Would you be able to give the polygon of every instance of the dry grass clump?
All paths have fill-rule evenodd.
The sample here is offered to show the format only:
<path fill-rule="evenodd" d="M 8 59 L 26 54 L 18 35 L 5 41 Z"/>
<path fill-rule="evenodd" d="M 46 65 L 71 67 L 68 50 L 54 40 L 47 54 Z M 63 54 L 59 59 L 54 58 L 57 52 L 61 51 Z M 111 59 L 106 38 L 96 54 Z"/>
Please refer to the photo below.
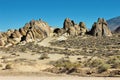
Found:
<path fill-rule="evenodd" d="M 0 67 L 3 67 L 2 63 L 1 65 L 0 63 Z"/>

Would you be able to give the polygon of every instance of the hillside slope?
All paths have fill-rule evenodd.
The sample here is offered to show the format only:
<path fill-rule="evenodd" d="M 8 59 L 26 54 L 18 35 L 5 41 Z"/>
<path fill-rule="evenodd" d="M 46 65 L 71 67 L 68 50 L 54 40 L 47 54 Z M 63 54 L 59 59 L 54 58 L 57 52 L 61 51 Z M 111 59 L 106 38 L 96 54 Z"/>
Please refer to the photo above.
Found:
<path fill-rule="evenodd" d="M 116 29 L 118 29 L 116 28 L 120 26 L 120 16 L 114 18 L 107 20 L 107 21 L 109 28 L 113 31 Z"/>

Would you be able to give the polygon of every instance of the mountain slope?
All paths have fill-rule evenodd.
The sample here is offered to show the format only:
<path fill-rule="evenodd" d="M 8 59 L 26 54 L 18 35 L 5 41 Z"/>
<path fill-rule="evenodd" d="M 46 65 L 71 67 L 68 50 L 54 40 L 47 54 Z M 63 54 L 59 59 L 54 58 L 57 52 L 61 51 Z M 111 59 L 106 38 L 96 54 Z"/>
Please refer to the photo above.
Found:
<path fill-rule="evenodd" d="M 120 16 L 107 20 L 108 25 L 111 30 L 112 31 L 113 31 L 119 27 L 120 25 Z"/>
<path fill-rule="evenodd" d="M 118 33 L 120 33 L 120 26 L 117 28 L 116 28 L 115 32 Z"/>

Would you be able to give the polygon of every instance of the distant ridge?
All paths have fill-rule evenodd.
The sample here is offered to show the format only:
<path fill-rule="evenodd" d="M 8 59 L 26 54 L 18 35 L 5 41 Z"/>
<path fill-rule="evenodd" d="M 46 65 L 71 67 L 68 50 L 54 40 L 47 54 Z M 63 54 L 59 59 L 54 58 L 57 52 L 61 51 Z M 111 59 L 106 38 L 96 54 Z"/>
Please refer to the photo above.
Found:
<path fill-rule="evenodd" d="M 111 19 L 107 20 L 108 25 L 111 30 L 112 31 L 116 30 L 120 25 L 120 16 L 116 17 L 115 17 Z"/>
<path fill-rule="evenodd" d="M 113 32 L 120 33 L 120 26 Z"/>

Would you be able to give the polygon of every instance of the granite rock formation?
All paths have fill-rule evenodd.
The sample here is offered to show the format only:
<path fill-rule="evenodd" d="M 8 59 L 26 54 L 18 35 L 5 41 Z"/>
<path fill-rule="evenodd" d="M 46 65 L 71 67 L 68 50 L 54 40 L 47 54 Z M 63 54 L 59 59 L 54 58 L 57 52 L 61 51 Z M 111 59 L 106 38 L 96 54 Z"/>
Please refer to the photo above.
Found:
<path fill-rule="evenodd" d="M 26 23 L 24 27 L 19 29 L 20 30 L 10 30 L 10 29 L 6 32 L 1 32 L 0 35 L 0 46 L 9 46 L 17 44 L 22 42 L 25 43 L 36 41 L 39 41 L 47 37 L 53 35 L 51 36 L 55 35 L 60 36 L 62 35 L 67 36 L 71 35 L 72 36 L 80 35 L 81 36 L 86 35 L 88 33 L 94 36 L 112 36 L 112 34 L 108 27 L 108 26 L 107 22 L 103 19 L 99 18 L 98 21 L 93 24 L 91 31 L 88 31 L 84 22 L 79 22 L 81 23 L 77 24 L 72 20 L 71 20 L 68 18 L 67 17 L 64 21 L 63 28 L 55 28 L 57 29 L 52 28 L 45 22 L 41 20 L 33 20 L 28 23 Z M 119 31 L 119 28 L 118 29 Z"/>
<path fill-rule="evenodd" d="M 70 35 L 83 35 L 88 31 L 85 25 L 85 23 L 81 22 L 80 21 L 79 25 L 74 22 L 75 21 L 68 19 L 70 18 L 66 18 L 63 25 L 63 29 Z"/>
<path fill-rule="evenodd" d="M 9 44 L 11 44 L 11 45 L 19 43 L 23 41 L 28 42 L 38 41 L 46 37 L 50 36 L 51 32 L 51 29 L 47 23 L 41 20 L 36 20 L 38 21 L 33 20 L 28 23 L 26 24 L 25 25 L 24 27 L 19 29 L 20 30 L 8 30 L 7 32 L 1 33 L 0 34 L 0 46 L 5 46 Z"/>
<path fill-rule="evenodd" d="M 104 19 L 98 18 L 98 21 L 94 23 L 90 32 L 91 35 L 96 36 L 112 36 L 112 34 L 109 28 L 108 29 L 108 24 L 107 23 Z"/>

